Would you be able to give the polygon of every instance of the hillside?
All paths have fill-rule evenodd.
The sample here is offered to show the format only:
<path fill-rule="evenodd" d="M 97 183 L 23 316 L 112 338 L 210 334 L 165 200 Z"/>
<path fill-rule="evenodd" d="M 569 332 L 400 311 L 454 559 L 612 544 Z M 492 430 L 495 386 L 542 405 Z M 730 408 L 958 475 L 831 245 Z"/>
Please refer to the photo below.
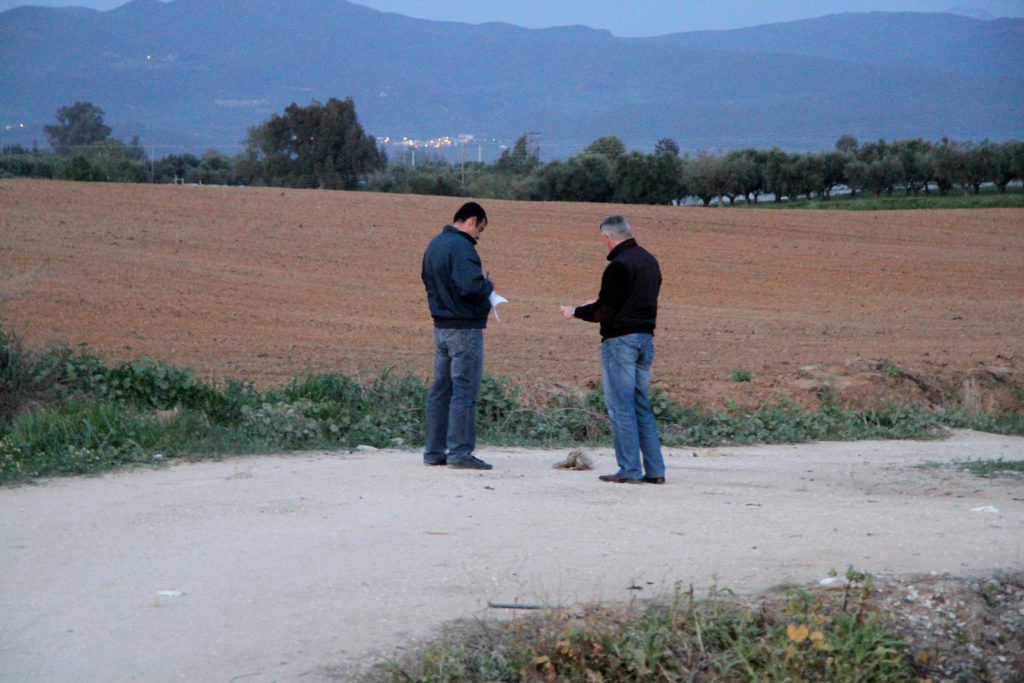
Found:
<path fill-rule="evenodd" d="M 157 154 L 213 147 L 228 154 L 237 151 L 249 128 L 291 104 L 352 96 L 365 129 L 375 136 L 422 138 L 473 134 L 477 153 L 489 160 L 505 145 L 526 132 L 538 132 L 544 157 L 568 157 L 600 135 L 619 134 L 630 148 L 649 150 L 661 137 L 673 137 L 684 150 L 779 146 L 790 151 L 827 149 L 844 133 L 866 140 L 915 137 L 997 141 L 1024 136 L 1024 64 L 1010 56 L 1024 53 L 1024 19 L 984 21 L 946 14 L 871 13 L 839 15 L 733 31 L 683 33 L 656 38 L 624 39 L 586 28 L 526 29 L 504 24 L 473 25 L 412 19 L 339 0 L 174 0 L 136 0 L 109 12 L 67 8 L 20 7 L 0 14 L 0 143 L 45 144 L 42 127 L 54 121 L 57 108 L 85 99 L 103 108 L 117 138 L 138 137 Z"/>

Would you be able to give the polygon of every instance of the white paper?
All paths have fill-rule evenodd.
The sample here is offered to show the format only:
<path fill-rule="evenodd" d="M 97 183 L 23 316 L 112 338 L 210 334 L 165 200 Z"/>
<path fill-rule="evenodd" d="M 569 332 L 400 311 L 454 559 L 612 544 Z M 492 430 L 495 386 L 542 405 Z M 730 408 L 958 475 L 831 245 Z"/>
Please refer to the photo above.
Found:
<path fill-rule="evenodd" d="M 493 290 L 489 297 L 489 301 L 496 321 L 500 321 L 496 308 L 498 304 L 507 302 L 507 299 L 497 294 Z"/>

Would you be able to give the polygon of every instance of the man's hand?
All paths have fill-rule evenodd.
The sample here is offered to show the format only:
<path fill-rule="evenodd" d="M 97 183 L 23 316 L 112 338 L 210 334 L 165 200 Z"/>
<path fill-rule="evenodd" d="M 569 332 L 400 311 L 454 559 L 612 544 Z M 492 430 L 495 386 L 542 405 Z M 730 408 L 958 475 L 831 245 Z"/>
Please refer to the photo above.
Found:
<path fill-rule="evenodd" d="M 570 320 L 574 319 L 575 307 L 569 306 L 561 306 L 560 309 L 562 314 L 566 319 Z"/>

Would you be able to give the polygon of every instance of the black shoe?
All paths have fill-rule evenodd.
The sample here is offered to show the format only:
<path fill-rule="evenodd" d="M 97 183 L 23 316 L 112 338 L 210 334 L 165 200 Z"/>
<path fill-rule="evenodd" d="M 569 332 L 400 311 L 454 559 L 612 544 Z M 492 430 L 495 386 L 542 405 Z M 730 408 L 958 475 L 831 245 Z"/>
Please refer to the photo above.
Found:
<path fill-rule="evenodd" d="M 645 476 L 642 480 L 643 482 L 653 484 L 665 484 L 665 477 L 649 477 Z"/>
<path fill-rule="evenodd" d="M 424 465 L 431 466 L 443 466 L 447 464 L 447 462 L 445 459 L 439 460 L 428 460 L 424 459 Z"/>
<path fill-rule="evenodd" d="M 599 478 L 602 481 L 616 483 L 624 483 L 637 484 L 641 483 L 642 479 L 626 477 L 618 474 L 608 474 L 606 475 L 600 475 Z"/>
<path fill-rule="evenodd" d="M 466 469 L 489 470 L 493 468 L 492 465 L 471 455 L 457 460 L 449 460 L 447 463 L 449 468 L 460 469 Z"/>

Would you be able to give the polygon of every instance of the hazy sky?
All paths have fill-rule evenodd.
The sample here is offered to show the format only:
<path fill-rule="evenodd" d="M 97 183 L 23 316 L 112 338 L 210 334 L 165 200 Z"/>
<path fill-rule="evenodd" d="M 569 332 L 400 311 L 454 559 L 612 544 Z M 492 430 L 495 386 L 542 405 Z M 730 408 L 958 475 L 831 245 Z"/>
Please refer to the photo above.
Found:
<path fill-rule="evenodd" d="M 844 12 L 880 11 L 968 12 L 979 15 L 1024 17 L 1024 0 L 657 0 L 634 1 L 630 0 L 357 0 L 361 4 L 380 10 L 429 19 L 475 23 L 501 21 L 531 28 L 579 24 L 606 29 L 619 36 L 646 36 L 693 30 L 731 29 L 759 24 L 793 20 Z M 0 0 L 0 12 L 22 5 L 77 6 L 106 10 L 125 4 L 125 0 Z"/>

